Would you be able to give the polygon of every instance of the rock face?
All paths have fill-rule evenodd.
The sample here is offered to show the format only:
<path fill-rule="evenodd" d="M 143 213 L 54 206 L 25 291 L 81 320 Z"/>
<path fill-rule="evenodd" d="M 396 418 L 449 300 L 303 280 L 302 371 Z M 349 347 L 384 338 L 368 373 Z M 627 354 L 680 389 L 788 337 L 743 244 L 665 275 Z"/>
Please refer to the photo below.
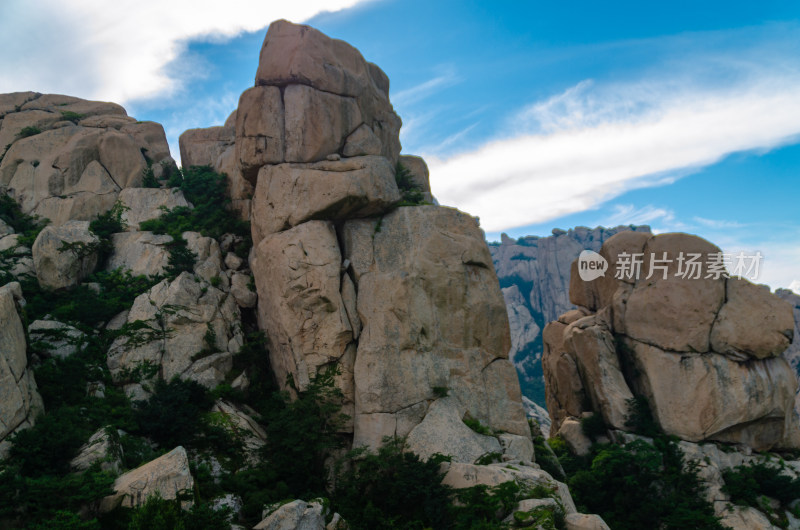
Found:
<path fill-rule="evenodd" d="M 101 503 L 100 510 L 105 513 L 119 506 L 130 508 L 141 506 L 147 500 L 148 496 L 158 494 L 164 499 L 175 499 L 179 493 L 187 490 L 191 491 L 194 486 L 194 480 L 190 472 L 188 455 L 183 447 L 179 446 L 168 453 L 140 467 L 126 473 L 117 478 L 113 485 L 114 493 L 104 498 Z"/>
<path fill-rule="evenodd" d="M 625 431 L 629 400 L 635 396 L 646 398 L 653 416 L 666 433 L 692 442 L 711 440 L 744 444 L 757 450 L 797 446 L 797 427 L 793 406 L 798 379 L 781 354 L 790 345 L 794 324 L 791 306 L 762 287 L 716 273 L 713 263 L 722 252 L 709 242 L 686 234 L 645 235 L 624 231 L 610 238 L 599 251 L 611 264 L 606 276 L 585 282 L 574 275 L 570 291 L 571 301 L 584 307 L 579 311 L 569 311 L 545 327 L 543 364 L 546 382 L 548 407 L 555 431 L 567 417 L 579 417 L 586 412 L 599 413 L 608 426 Z M 624 278 L 615 265 L 624 254 L 643 257 L 640 275 Z M 689 269 L 681 258 L 696 257 L 699 269 Z"/>
<path fill-rule="evenodd" d="M 797 294 L 787 289 L 777 289 L 775 294 L 792 305 L 794 317 L 794 339 L 789 347 L 785 351 L 783 355 L 789 362 L 796 372 L 800 373 L 799 364 L 800 366 L 800 295 Z"/>
<path fill-rule="evenodd" d="M 20 203 L 24 213 L 39 215 L 57 226 L 69 220 L 90 220 L 109 209 L 116 201 L 121 189 L 140 185 L 144 170 L 150 165 L 174 167 L 162 126 L 151 122 L 139 122 L 129 117 L 121 106 L 112 103 L 96 102 L 60 95 L 44 95 L 32 92 L 0 95 L 0 187 Z"/>
<path fill-rule="evenodd" d="M 18 304 L 23 301 L 19 283 L 13 282 L 0 287 L 0 362 L 0 458 L 4 458 L 10 446 L 3 440 L 16 431 L 33 425 L 37 415 L 44 412 L 42 399 L 38 393 L 32 370 L 27 365 L 25 334 L 18 312 Z"/>
<path fill-rule="evenodd" d="M 74 286 L 93 272 L 98 260 L 97 250 L 98 238 L 89 231 L 89 222 L 69 220 L 60 226 L 47 226 L 40 232 L 32 247 L 33 262 L 39 284 L 46 289 L 57 289 Z"/>
<path fill-rule="evenodd" d="M 354 445 L 377 447 L 385 436 L 408 436 L 422 447 L 438 447 L 473 460 L 478 449 L 456 446 L 435 435 L 437 427 L 453 421 L 473 435 L 461 420 L 469 416 L 490 428 L 529 438 L 515 371 L 508 361 L 509 333 L 505 308 L 482 232 L 473 218 L 453 209 L 430 206 L 393 208 L 401 197 L 393 176 L 400 149 L 398 135 L 400 123 L 388 100 L 388 81 L 379 68 L 365 61 L 358 51 L 311 28 L 280 21 L 272 24 L 265 39 L 255 86 L 242 95 L 236 114 L 235 151 L 241 176 L 256 186 L 250 215 L 255 249 L 250 259 L 258 294 L 258 320 L 270 339 L 271 362 L 280 385 L 303 391 L 317 373 L 332 366 L 338 371 L 337 380 L 344 395 L 344 410 L 353 420 L 343 429 L 354 436 Z M 184 151 L 220 152 L 219 145 L 201 147 L 186 137 Z M 414 168 L 427 189 L 427 170 L 420 158 Z M 441 413 L 441 397 L 447 394 L 448 414 Z"/>
<path fill-rule="evenodd" d="M 159 375 L 167 381 L 176 376 L 194 380 L 211 388 L 223 380 L 226 372 L 230 370 L 232 354 L 237 352 L 242 343 L 241 332 L 236 325 L 240 318 L 238 308 L 233 297 L 214 287 L 196 280 L 194 275 L 184 272 L 171 282 L 164 280 L 136 299 L 126 319 L 129 324 L 138 323 L 145 326 L 136 337 L 120 337 L 110 346 L 107 362 L 113 376 L 118 376 L 143 364 L 156 367 Z"/>
<path fill-rule="evenodd" d="M 604 242 L 619 232 L 632 231 L 645 234 L 651 232 L 648 226 L 620 226 L 612 229 L 579 227 L 566 231 L 554 229 L 552 236 L 544 237 L 529 236 L 515 240 L 504 234 L 500 243 L 489 244 L 495 269 L 503 291 L 510 322 L 512 347 L 509 355 L 519 374 L 523 395 L 540 405 L 545 405 L 543 375 L 541 363 L 542 349 L 542 330 L 547 323 L 555 320 L 562 314 L 575 307 L 569 298 L 571 275 L 571 264 L 583 250 L 599 251 Z M 427 167 L 416 169 L 417 164 L 412 157 L 401 157 L 401 162 L 415 172 L 423 173 L 427 179 Z"/>

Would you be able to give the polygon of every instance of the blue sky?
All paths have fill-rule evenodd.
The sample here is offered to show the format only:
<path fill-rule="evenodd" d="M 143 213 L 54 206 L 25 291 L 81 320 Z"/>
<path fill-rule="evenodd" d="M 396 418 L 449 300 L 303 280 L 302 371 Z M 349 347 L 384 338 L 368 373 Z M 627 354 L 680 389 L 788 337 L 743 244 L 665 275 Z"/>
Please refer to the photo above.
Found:
<path fill-rule="evenodd" d="M 512 236 L 549 234 L 551 228 L 646 223 L 658 231 L 683 231 L 700 234 L 730 252 L 759 250 L 765 256 L 760 280 L 774 287 L 800 287 L 800 6 L 795 2 L 496 2 L 341 1 L 284 3 L 187 1 L 165 2 L 74 0 L 67 6 L 55 0 L 0 2 L 0 93 L 27 89 L 121 102 L 134 117 L 163 122 L 177 159 L 177 137 L 184 129 L 220 124 L 235 107 L 240 93 L 252 85 L 265 26 L 278 17 L 306 23 L 352 44 L 390 75 L 392 101 L 404 124 L 401 134 L 404 152 L 423 155 L 430 165 L 432 189 L 441 201 L 479 216 L 490 241 L 505 232 Z"/>

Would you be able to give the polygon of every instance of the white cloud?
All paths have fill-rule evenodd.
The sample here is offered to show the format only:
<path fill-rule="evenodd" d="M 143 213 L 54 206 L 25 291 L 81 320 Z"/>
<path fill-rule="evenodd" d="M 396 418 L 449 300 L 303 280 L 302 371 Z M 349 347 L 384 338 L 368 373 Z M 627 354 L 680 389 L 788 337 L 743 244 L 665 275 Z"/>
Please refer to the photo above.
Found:
<path fill-rule="evenodd" d="M 706 227 L 719 229 L 726 228 L 741 228 L 745 226 L 744 224 L 735 221 L 721 220 L 708 219 L 694 215 L 693 220 L 696 222 Z"/>
<path fill-rule="evenodd" d="M 720 82 L 697 81 L 692 75 L 667 72 L 660 77 L 613 84 L 583 82 L 547 100 L 537 102 L 519 111 L 509 125 L 512 135 L 490 141 L 478 149 L 443 159 L 428 155 L 433 190 L 439 200 L 479 216 L 484 229 L 491 232 L 548 221 L 561 216 L 594 208 L 610 199 L 632 189 L 669 183 L 697 168 L 717 162 L 730 153 L 749 150 L 767 150 L 796 140 L 800 127 L 800 66 L 796 59 L 776 60 L 772 63 L 756 65 L 746 61 L 734 61 L 729 67 L 734 73 Z"/>
<path fill-rule="evenodd" d="M 454 67 L 451 64 L 437 68 L 440 70 L 439 75 L 417 85 L 400 91 L 391 93 L 391 99 L 394 105 L 398 107 L 407 106 L 420 101 L 444 89 L 460 82 L 460 78 L 456 75 Z"/>
<path fill-rule="evenodd" d="M 595 224 L 610 227 L 624 225 L 638 225 L 651 224 L 657 221 L 666 225 L 668 230 L 678 230 L 678 224 L 675 220 L 675 215 L 673 211 L 669 209 L 656 207 L 649 205 L 637 209 L 634 205 L 627 205 L 617 204 L 612 206 L 613 213 L 602 221 Z M 658 229 L 653 228 L 654 232 Z"/>
<path fill-rule="evenodd" d="M 123 103 L 134 100 L 169 95 L 189 77 L 202 75 L 202 64 L 195 72 L 184 69 L 179 77 L 169 76 L 164 67 L 185 51 L 189 40 L 223 40 L 247 31 L 257 31 L 279 17 L 300 22 L 324 11 L 336 11 L 354 6 L 359 0 L 309 0 L 289 2 L 276 2 L 260 0 L 172 0 L 168 1 L 144 0 L 73 0 L 66 2 L 59 0 L 3 0 L 0 10 L 0 93 L 29 90 L 70 94 L 84 98 L 107 100 Z"/>

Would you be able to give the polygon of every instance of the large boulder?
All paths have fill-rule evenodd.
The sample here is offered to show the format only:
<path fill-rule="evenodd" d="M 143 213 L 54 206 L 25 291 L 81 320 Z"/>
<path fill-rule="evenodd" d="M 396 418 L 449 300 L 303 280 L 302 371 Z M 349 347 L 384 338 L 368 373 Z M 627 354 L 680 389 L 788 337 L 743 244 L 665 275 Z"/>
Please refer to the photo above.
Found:
<path fill-rule="evenodd" d="M 242 342 L 239 310 L 233 298 L 185 271 L 172 281 L 165 279 L 137 298 L 126 318 L 127 323 L 145 326 L 132 336 L 122 336 L 115 340 L 109 349 L 107 363 L 113 376 L 121 379 L 126 372 L 136 368 L 144 363 L 158 368 L 158 374 L 167 381 L 176 376 L 195 380 L 210 388 L 221 382 L 231 367 L 231 355 L 237 352 Z"/>
<path fill-rule="evenodd" d="M 20 285 L 15 282 L 0 287 L 0 362 L 0 459 L 4 458 L 10 446 L 4 439 L 19 429 L 33 425 L 37 415 L 44 411 L 43 402 L 38 392 L 33 372 L 28 368 L 26 350 L 25 333 L 18 311 L 18 304 L 23 301 Z"/>
<path fill-rule="evenodd" d="M 112 251 L 106 262 L 106 270 L 112 270 L 120 268 L 126 270 L 130 270 L 133 275 L 154 275 L 164 274 L 169 263 L 169 246 L 172 242 L 172 237 L 165 234 L 158 235 L 151 232 L 124 232 L 113 234 L 111 238 Z"/>
<path fill-rule="evenodd" d="M 267 235 L 287 229 L 312 219 L 326 219 L 335 220 L 380 215 L 401 198 L 394 179 L 394 169 L 384 157 L 371 156 L 346 159 L 338 161 L 325 161 L 312 164 L 282 164 L 265 166 L 260 170 L 253 200 L 252 230 L 254 243 L 258 243 Z"/>
<path fill-rule="evenodd" d="M 191 207 L 191 205 L 185 198 L 182 191 L 178 188 L 163 189 L 159 188 L 126 188 L 119 193 L 119 200 L 124 208 L 121 219 L 129 231 L 139 231 L 139 224 L 145 221 L 159 218 L 163 213 L 164 209 L 172 209 L 178 207 Z"/>
<path fill-rule="evenodd" d="M 326 507 L 321 503 L 316 501 L 308 502 L 301 500 L 295 500 L 279 506 L 279 507 L 267 515 L 261 522 L 254 526 L 254 530 L 324 530 L 326 527 L 325 522 L 328 511 Z"/>
<path fill-rule="evenodd" d="M 0 145 L 4 154 L 0 163 L 0 185 L 17 199 L 25 213 L 36 214 L 58 225 L 70 220 L 90 220 L 112 207 L 121 189 L 141 185 L 143 172 L 149 164 L 167 164 L 173 166 L 163 128 L 152 122 L 139 122 L 127 116 L 123 108 L 113 103 L 93 102 L 65 96 L 27 93 L 3 95 L 10 102 L 25 100 L 23 104 L 9 108 L 0 123 Z"/>
<path fill-rule="evenodd" d="M 101 512 L 108 512 L 120 506 L 127 508 L 135 508 L 144 504 L 148 498 L 154 495 L 159 495 L 163 499 L 169 500 L 176 499 L 180 493 L 193 491 L 194 481 L 190 471 L 189 461 L 186 450 L 180 445 L 168 453 L 158 458 L 124 474 L 117 478 L 112 486 L 114 493 L 104 498 L 101 502 L 100 508 Z"/>
<path fill-rule="evenodd" d="M 780 355 L 790 344 L 794 324 L 791 306 L 764 288 L 725 274 L 721 250 L 705 240 L 686 234 L 665 234 L 651 236 L 625 231 L 610 238 L 599 252 L 610 264 L 607 276 L 588 281 L 572 278 L 571 298 L 597 313 L 575 320 L 581 313 L 568 312 L 545 328 L 543 365 L 551 418 L 556 429 L 567 416 L 580 416 L 587 411 L 601 414 L 607 425 L 624 431 L 631 397 L 646 398 L 653 416 L 665 433 L 692 441 L 712 440 L 743 444 L 757 450 L 796 447 L 800 442 L 800 421 L 792 408 L 798 384 L 796 374 Z M 639 260 L 640 270 L 623 267 Z"/>
<path fill-rule="evenodd" d="M 97 264 L 99 238 L 89 230 L 89 221 L 69 221 L 60 226 L 47 226 L 39 233 L 32 247 L 33 260 L 37 278 L 41 286 L 46 289 L 59 289 L 76 285 L 92 273 Z"/>

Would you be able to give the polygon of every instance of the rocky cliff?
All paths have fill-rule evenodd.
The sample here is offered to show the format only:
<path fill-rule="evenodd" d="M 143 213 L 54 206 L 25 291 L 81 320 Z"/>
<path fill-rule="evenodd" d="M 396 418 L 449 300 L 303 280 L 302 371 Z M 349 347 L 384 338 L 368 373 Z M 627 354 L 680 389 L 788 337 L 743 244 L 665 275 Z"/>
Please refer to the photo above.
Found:
<path fill-rule="evenodd" d="M 254 86 L 243 93 L 237 109 L 223 126 L 189 131 L 180 136 L 183 169 L 173 166 L 160 125 L 134 121 L 117 105 L 33 93 L 0 95 L 0 133 L 8 143 L 0 168 L 1 214 L 0 363 L 0 448 L 8 459 L 0 463 L 0 526 L 71 525 L 128 521 L 148 528 L 155 516 L 188 527 L 234 527 L 241 522 L 257 528 L 342 528 L 341 516 L 328 514 L 329 503 L 297 501 L 280 507 L 286 497 L 330 495 L 357 527 L 375 527 L 370 518 L 408 517 L 409 508 L 423 513 L 414 524 L 443 526 L 442 520 L 544 521 L 563 516 L 576 527 L 606 527 L 598 517 L 578 514 L 567 487 L 535 464 L 534 446 L 515 371 L 507 357 L 511 344 L 504 301 L 482 230 L 470 215 L 434 204 L 423 159 L 400 155 L 399 120 L 389 100 L 389 78 L 354 48 L 308 27 L 279 21 L 272 24 L 264 40 Z M 42 480 L 54 492 L 40 508 L 33 508 Z M 372 476 L 358 476 L 359 469 L 395 458 Z M 499 509 L 458 516 L 480 508 L 495 502 Z M 439 493 L 437 513 L 431 512 L 433 490 Z"/>
<path fill-rule="evenodd" d="M 576 307 L 569 301 L 570 265 L 584 249 L 599 251 L 603 243 L 612 236 L 622 231 L 650 232 L 649 226 L 628 227 L 621 226 L 608 229 L 601 227 L 594 228 L 578 227 L 566 231 L 554 228 L 552 235 L 547 237 L 528 236 L 515 240 L 503 234 L 500 243 L 490 243 L 489 247 L 508 311 L 512 344 L 509 357 L 517 369 L 523 394 L 538 405 L 545 406 L 544 383 L 541 365 L 542 343 L 541 332 L 545 325 L 567 311 Z"/>
<path fill-rule="evenodd" d="M 793 337 L 795 325 L 791 305 L 764 287 L 727 275 L 720 265 L 721 249 L 698 237 L 685 234 L 651 234 L 627 231 L 608 238 L 598 253 L 609 263 L 605 274 L 585 282 L 578 273 L 579 260 L 571 265 L 570 300 L 579 308 L 568 311 L 545 326 L 543 364 L 552 430 L 580 454 L 588 451 L 586 418 L 596 418 L 603 430 L 622 443 L 633 440 L 621 432 L 636 430 L 635 423 L 651 415 L 657 430 L 683 440 L 680 446 L 688 458 L 701 460 L 701 475 L 708 486 L 707 499 L 714 504 L 716 514 L 735 528 L 753 527 L 762 515 L 728 510 L 733 490 L 724 488 L 723 474 L 738 465 L 754 463 L 750 451 L 793 450 L 798 449 L 800 427 L 793 403 L 798 384 L 797 375 L 784 357 Z M 713 441 L 738 446 L 737 458 L 724 458 L 720 449 L 696 444 Z M 633 256 L 641 256 L 641 269 L 629 268 Z M 794 463 L 790 468 L 794 478 L 799 470 Z"/>

